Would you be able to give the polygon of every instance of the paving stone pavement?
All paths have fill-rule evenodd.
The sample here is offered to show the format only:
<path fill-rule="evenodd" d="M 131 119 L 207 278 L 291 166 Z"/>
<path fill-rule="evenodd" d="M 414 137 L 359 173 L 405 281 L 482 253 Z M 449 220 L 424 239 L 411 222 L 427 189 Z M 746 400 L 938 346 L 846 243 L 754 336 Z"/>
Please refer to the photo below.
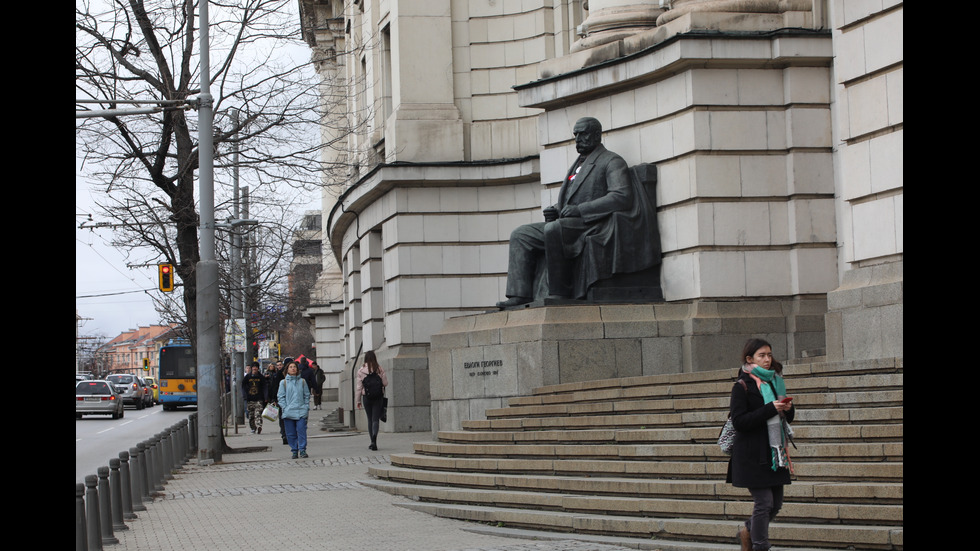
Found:
<path fill-rule="evenodd" d="M 202 467 L 193 460 L 184 465 L 137 517 L 127 522 L 127 529 L 113 532 L 119 543 L 105 546 L 106 550 L 163 551 L 268 551 L 274 549 L 302 551 L 625 551 L 628 547 L 572 539 L 570 535 L 515 531 L 493 532 L 493 528 L 455 520 L 439 518 L 398 506 L 408 500 L 363 486 L 369 465 L 388 463 L 388 454 L 410 452 L 414 442 L 432 441 L 431 433 L 380 434 L 378 452 L 367 452 L 368 438 L 364 433 L 325 433 L 312 423 L 307 451 L 311 458 L 292 460 L 275 429 L 263 434 L 252 434 L 245 428 L 226 436 L 227 445 L 236 450 L 261 448 L 247 453 L 225 453 L 220 463 Z"/>

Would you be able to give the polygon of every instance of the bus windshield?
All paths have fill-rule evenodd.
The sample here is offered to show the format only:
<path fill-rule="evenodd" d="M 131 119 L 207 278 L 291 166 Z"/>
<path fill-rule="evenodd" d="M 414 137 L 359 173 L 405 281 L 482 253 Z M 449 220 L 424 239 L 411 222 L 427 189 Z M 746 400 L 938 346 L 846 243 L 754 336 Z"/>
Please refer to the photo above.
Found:
<path fill-rule="evenodd" d="M 192 379 L 196 378 L 196 359 L 190 346 L 167 346 L 160 349 L 160 379 Z"/>

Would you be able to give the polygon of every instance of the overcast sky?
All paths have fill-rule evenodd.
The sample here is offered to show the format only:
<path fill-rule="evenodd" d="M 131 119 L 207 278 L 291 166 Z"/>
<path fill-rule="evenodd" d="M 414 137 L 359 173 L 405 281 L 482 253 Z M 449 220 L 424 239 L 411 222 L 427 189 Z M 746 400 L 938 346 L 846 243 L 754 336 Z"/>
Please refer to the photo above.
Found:
<path fill-rule="evenodd" d="M 95 210 L 90 187 L 78 173 L 78 165 L 76 161 L 76 215 L 75 219 L 76 251 L 76 307 L 78 315 L 84 318 L 79 325 L 79 333 L 86 336 L 105 335 L 109 340 L 125 330 L 158 323 L 159 318 L 154 309 L 150 297 L 144 290 L 156 291 L 156 267 L 129 269 L 125 257 L 107 243 L 111 238 L 111 229 L 78 229 L 90 213 L 95 222 L 105 221 Z"/>

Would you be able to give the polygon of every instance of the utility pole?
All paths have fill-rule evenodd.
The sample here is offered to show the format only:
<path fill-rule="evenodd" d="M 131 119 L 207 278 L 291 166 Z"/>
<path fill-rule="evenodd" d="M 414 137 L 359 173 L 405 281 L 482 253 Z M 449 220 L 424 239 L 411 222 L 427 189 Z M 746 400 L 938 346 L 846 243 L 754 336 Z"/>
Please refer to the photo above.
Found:
<path fill-rule="evenodd" d="M 243 352 L 232 351 L 232 400 L 233 414 L 236 420 L 236 432 L 238 421 L 244 422 L 244 408 L 238 382 L 248 361 L 248 338 L 247 321 L 244 311 L 244 292 L 248 285 L 243 282 L 242 263 L 242 240 L 241 233 L 238 227 L 242 225 L 256 225 L 257 221 L 240 218 L 239 180 L 238 165 L 238 146 L 235 140 L 233 147 L 233 217 L 224 227 L 230 228 L 232 245 L 231 254 L 231 291 L 232 295 L 231 304 L 233 324 L 237 334 L 238 320 L 242 318 L 243 342 Z M 239 119 L 237 109 L 232 114 L 233 125 L 237 127 Z"/>
<path fill-rule="evenodd" d="M 214 190 L 213 173 L 213 98 L 210 92 L 208 0 L 204 0 L 199 4 L 200 52 L 201 75 L 200 80 L 199 139 L 200 241 L 201 258 L 196 265 L 198 342 L 196 351 L 198 367 L 197 387 L 198 399 L 198 463 L 205 465 L 221 460 L 223 443 L 219 382 L 220 362 L 220 347 L 218 268 L 215 252 Z"/>

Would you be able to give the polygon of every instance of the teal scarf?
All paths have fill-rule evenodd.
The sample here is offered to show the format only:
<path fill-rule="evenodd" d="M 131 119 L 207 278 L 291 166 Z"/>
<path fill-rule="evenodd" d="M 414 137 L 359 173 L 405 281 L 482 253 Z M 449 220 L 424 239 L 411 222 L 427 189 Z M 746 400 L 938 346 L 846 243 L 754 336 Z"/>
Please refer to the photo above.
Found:
<path fill-rule="evenodd" d="M 792 435 L 792 430 L 782 415 L 777 415 L 767 421 L 767 429 L 769 437 L 771 453 L 771 467 L 774 472 L 780 467 L 788 467 L 792 473 L 793 469 L 786 445 L 787 438 Z M 742 370 L 757 377 L 762 383 L 759 389 L 765 403 L 773 402 L 786 396 L 784 379 L 773 370 L 768 370 L 756 365 L 750 371 L 746 364 Z"/>
<path fill-rule="evenodd" d="M 773 402 L 779 397 L 785 397 L 786 393 L 785 384 L 783 378 L 777 374 L 774 370 L 768 370 L 756 365 L 751 371 L 751 374 L 755 375 L 761 380 L 767 383 L 772 383 L 771 387 L 769 384 L 761 385 L 760 391 L 765 399 L 765 403 Z M 775 387 L 775 396 L 773 393 L 772 385 Z"/>

